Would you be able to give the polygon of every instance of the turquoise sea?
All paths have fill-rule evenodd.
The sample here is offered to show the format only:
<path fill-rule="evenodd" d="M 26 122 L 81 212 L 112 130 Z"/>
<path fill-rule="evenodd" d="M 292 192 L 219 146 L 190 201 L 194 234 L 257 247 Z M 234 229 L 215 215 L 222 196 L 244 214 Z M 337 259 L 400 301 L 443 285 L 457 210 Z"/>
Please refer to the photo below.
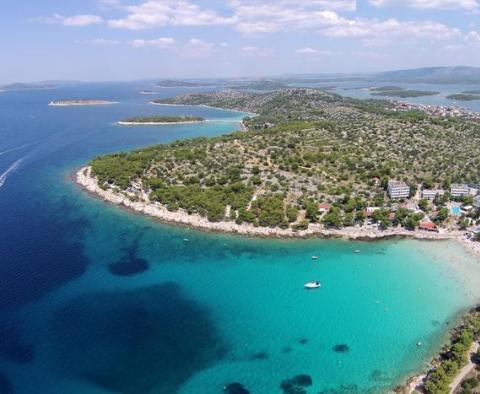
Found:
<path fill-rule="evenodd" d="M 268 240 L 210 233 L 165 225 L 97 200 L 78 188 L 70 178 L 74 170 L 96 155 L 197 136 L 212 136 L 236 130 L 242 114 L 202 107 L 158 107 L 147 103 L 153 97 L 137 94 L 149 84 L 137 83 L 86 84 L 52 90 L 0 93 L 0 393 L 98 393 L 220 394 L 225 383 L 240 382 L 251 394 L 283 393 L 281 382 L 303 373 L 314 380 L 305 393 L 382 393 L 403 382 L 406 377 L 422 369 L 437 352 L 460 315 L 479 300 L 480 263 L 457 243 L 393 240 L 368 243 L 333 240 Z M 119 127 L 114 121 L 141 114 L 187 114 L 204 116 L 212 122 L 194 125 Z M 118 100 L 118 105 L 95 107 L 55 108 L 46 106 L 51 99 L 98 98 Z M 309 280 L 321 280 L 321 289 L 306 292 L 302 285 Z M 160 96 L 166 97 L 188 91 L 180 89 L 162 89 Z"/>

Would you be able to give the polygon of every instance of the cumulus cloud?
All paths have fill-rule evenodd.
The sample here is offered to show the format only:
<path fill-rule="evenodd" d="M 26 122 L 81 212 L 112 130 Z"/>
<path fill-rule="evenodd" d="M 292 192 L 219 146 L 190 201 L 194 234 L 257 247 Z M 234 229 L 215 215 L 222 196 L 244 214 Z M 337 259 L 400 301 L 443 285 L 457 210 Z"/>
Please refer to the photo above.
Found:
<path fill-rule="evenodd" d="M 78 27 L 91 25 L 95 24 L 99 24 L 103 22 L 102 18 L 96 15 L 86 14 L 81 15 L 65 16 L 58 14 L 53 14 L 52 16 L 46 17 L 39 17 L 30 19 L 30 21 L 51 24 L 60 24 L 66 26 L 76 26 Z"/>
<path fill-rule="evenodd" d="M 77 43 L 82 44 L 89 44 L 97 46 L 116 46 L 121 44 L 122 42 L 117 40 L 113 40 L 102 38 L 96 38 L 96 39 L 80 41 L 77 41 Z"/>
<path fill-rule="evenodd" d="M 480 6 L 478 0 L 369 0 L 370 4 L 377 7 L 382 7 L 394 5 L 398 5 L 408 7 L 410 8 L 431 10 L 434 9 L 458 9 L 473 10 Z"/>
<path fill-rule="evenodd" d="M 235 22 L 234 17 L 226 17 L 219 15 L 215 10 L 206 10 L 201 8 L 197 5 L 183 0 L 178 1 L 162 0 L 151 0 L 138 5 L 126 7 L 128 14 L 125 18 L 109 20 L 108 23 L 110 27 L 138 30 L 169 25 L 199 26 L 212 25 L 223 25 L 230 24 Z"/>
<path fill-rule="evenodd" d="M 449 27 L 443 24 L 432 21 L 423 21 L 421 23 L 410 21 L 403 22 L 393 18 L 384 21 L 374 20 L 343 20 L 331 27 L 325 30 L 325 34 L 332 37 L 353 38 L 367 38 L 383 39 L 395 37 L 408 40 L 425 38 L 435 40 L 443 40 L 461 37 L 462 33 L 459 29 Z"/>
<path fill-rule="evenodd" d="M 175 44 L 175 40 L 171 37 L 159 37 L 161 38 L 147 40 L 143 39 L 137 39 L 130 41 L 130 45 L 135 48 L 152 47 L 163 49 L 167 49 L 172 48 Z"/>
<path fill-rule="evenodd" d="M 306 47 L 305 47 L 295 50 L 295 52 L 302 55 L 331 55 L 333 52 L 329 50 L 315 49 L 316 48 Z"/>
<path fill-rule="evenodd" d="M 184 56 L 190 57 L 203 56 L 209 55 L 213 51 L 215 44 L 207 42 L 203 40 L 196 38 L 191 38 L 187 43 L 184 48 L 180 54 Z"/>

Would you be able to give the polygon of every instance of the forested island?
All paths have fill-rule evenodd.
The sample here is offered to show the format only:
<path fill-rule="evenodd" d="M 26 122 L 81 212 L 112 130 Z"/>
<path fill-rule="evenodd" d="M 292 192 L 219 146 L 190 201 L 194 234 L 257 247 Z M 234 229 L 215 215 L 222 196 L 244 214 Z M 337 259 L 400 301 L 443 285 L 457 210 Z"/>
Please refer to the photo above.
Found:
<path fill-rule="evenodd" d="M 404 98 L 410 98 L 428 96 L 437 95 L 441 92 L 435 91 L 408 90 L 404 88 L 396 86 L 385 86 L 381 87 L 376 87 L 370 89 L 372 96 L 382 96 Z"/>
<path fill-rule="evenodd" d="M 448 205 L 452 199 L 448 191 L 430 201 L 415 197 L 418 189 L 448 189 L 453 182 L 477 183 L 480 170 L 480 125 L 458 119 L 444 119 L 416 111 L 397 112 L 391 103 L 379 100 L 358 100 L 315 89 L 289 89 L 263 94 L 233 91 L 202 94 L 196 93 L 159 101 L 163 103 L 208 105 L 258 113 L 256 117 L 244 121 L 250 130 L 212 138 L 199 138 L 98 157 L 77 174 L 77 180 L 90 190 L 128 206 L 138 204 L 138 210 L 171 221 L 206 227 L 213 222 L 215 229 L 241 232 L 248 227 L 250 233 L 260 232 L 290 235 L 302 231 L 320 232 L 324 229 L 352 228 L 369 224 L 382 229 L 413 230 L 427 219 L 435 228 L 450 223 Z M 410 189 L 402 199 L 390 198 L 386 190 L 392 180 L 399 181 Z M 469 224 L 479 219 L 477 211 L 468 214 Z M 466 196 L 457 201 L 471 203 L 471 198 Z"/>
<path fill-rule="evenodd" d="M 157 87 L 168 88 L 193 88 L 203 86 L 204 84 L 192 81 L 180 80 L 161 80 L 163 81 L 159 81 L 156 85 Z"/>
<path fill-rule="evenodd" d="M 480 93 L 472 93 L 462 92 L 464 93 L 452 94 L 445 97 L 448 99 L 460 101 L 471 101 L 480 100 Z"/>
<path fill-rule="evenodd" d="M 195 116 L 141 116 L 137 117 L 132 117 L 124 119 L 118 122 L 118 124 L 125 125 L 155 125 L 172 124 L 193 123 L 204 122 L 206 118 Z"/>

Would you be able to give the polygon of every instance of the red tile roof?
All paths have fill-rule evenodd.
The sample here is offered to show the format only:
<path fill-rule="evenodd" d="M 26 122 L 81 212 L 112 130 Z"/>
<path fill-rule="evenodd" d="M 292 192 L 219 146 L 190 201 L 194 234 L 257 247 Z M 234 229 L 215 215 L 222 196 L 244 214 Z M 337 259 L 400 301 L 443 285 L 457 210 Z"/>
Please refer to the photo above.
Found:
<path fill-rule="evenodd" d="M 429 222 L 421 222 L 419 225 L 419 229 L 424 230 L 433 231 L 437 231 L 437 227 L 435 223 Z"/>

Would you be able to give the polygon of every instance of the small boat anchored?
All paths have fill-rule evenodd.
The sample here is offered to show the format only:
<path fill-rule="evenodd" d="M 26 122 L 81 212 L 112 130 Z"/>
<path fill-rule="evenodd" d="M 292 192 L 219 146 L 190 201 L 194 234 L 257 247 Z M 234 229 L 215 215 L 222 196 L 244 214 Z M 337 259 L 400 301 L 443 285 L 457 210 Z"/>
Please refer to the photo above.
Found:
<path fill-rule="evenodd" d="M 304 288 L 309 289 L 313 289 L 320 288 L 321 286 L 320 282 L 316 281 L 311 281 L 313 282 L 308 282 L 304 284 Z"/>
<path fill-rule="evenodd" d="M 314 255 L 310 258 L 312 258 L 312 260 L 317 260 L 318 258 L 318 256 Z"/>

